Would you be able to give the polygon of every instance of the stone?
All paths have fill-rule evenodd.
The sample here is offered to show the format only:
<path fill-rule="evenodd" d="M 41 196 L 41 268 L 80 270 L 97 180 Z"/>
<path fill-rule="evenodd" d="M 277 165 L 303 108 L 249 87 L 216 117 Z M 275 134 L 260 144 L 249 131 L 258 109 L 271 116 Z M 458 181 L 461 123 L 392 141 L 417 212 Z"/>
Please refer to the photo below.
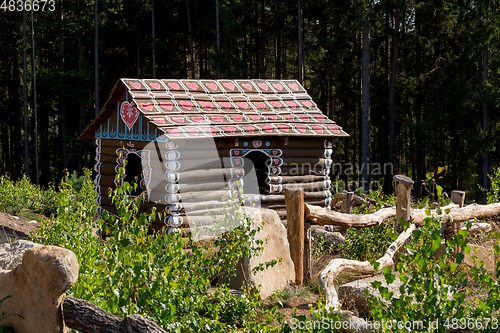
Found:
<path fill-rule="evenodd" d="M 62 316 L 62 304 L 67 290 L 77 281 L 79 269 L 78 261 L 74 253 L 69 250 L 54 246 L 40 246 L 28 249 L 23 255 L 22 264 L 9 271 L 0 271 L 0 299 L 11 296 L 2 303 L 1 310 L 8 314 L 15 314 L 5 318 L 2 323 L 11 327 L 18 333 L 51 333 L 70 332 L 64 324 Z"/>
<path fill-rule="evenodd" d="M 317 242 L 320 238 L 322 238 L 324 242 L 324 247 L 329 248 L 332 244 L 333 248 L 336 248 L 341 244 L 345 244 L 345 238 L 340 232 L 334 231 L 328 231 L 326 230 L 322 227 L 316 227 L 318 228 L 313 228 L 311 231 L 311 235 L 313 239 L 313 242 Z"/>
<path fill-rule="evenodd" d="M 384 301 L 388 306 L 390 303 L 380 296 L 380 292 L 372 287 L 371 283 L 375 281 L 381 282 L 383 286 L 388 288 L 390 292 L 394 292 L 393 297 L 399 298 L 401 294 L 400 293 L 399 288 L 402 284 L 399 278 L 399 274 L 397 272 L 393 272 L 395 279 L 389 286 L 385 281 L 385 277 L 381 274 L 366 278 L 353 281 L 345 284 L 339 287 L 338 292 L 339 298 L 345 309 L 353 311 L 361 317 L 366 318 L 370 318 L 370 305 L 367 298 L 363 294 L 367 288 L 369 291 L 369 295 L 373 295 L 378 297 Z"/>
<path fill-rule="evenodd" d="M 484 261 L 484 267 L 489 273 L 495 274 L 496 268 L 496 262 L 495 253 L 492 246 L 488 247 L 483 246 L 469 243 L 468 245 L 471 247 L 471 250 L 468 254 L 464 253 L 465 257 L 464 256 L 464 261 L 467 265 L 472 266 L 477 266 L 479 261 Z M 477 257 L 477 260 L 474 264 L 473 257 Z"/>
<path fill-rule="evenodd" d="M 266 299 L 270 296 L 277 290 L 282 290 L 291 285 L 295 280 L 295 274 L 294 265 L 291 258 L 287 236 L 287 232 L 278 215 L 274 210 L 266 209 L 244 207 L 240 209 L 244 215 L 249 216 L 253 229 L 261 225 L 261 230 L 257 232 L 255 240 L 264 240 L 263 249 L 259 256 L 248 258 L 242 258 L 238 264 L 236 276 L 227 277 L 230 287 L 234 289 L 241 289 L 245 282 L 249 287 L 258 288 L 261 299 Z M 273 260 L 279 261 L 281 257 L 281 262 L 262 271 L 257 272 L 256 274 L 252 273 L 252 269 L 262 263 L 269 262 Z"/>
<path fill-rule="evenodd" d="M 43 246 L 40 244 L 35 243 L 25 240 L 18 240 L 10 244 L 8 243 L 0 244 L 0 270 L 10 270 L 14 269 L 17 265 L 21 264 L 23 255 L 25 251 L 31 248 L 36 247 Z"/>

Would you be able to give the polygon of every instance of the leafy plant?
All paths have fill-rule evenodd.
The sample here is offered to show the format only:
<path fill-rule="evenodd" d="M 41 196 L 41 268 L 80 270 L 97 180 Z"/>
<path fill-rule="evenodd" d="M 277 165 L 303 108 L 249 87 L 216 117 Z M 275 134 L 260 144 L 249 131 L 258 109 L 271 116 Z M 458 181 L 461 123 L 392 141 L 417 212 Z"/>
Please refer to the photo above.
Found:
<path fill-rule="evenodd" d="M 493 276 L 484 269 L 484 262 L 477 262 L 477 266 L 470 268 L 464 264 L 464 253 L 470 253 L 470 248 L 466 239 L 468 231 L 462 229 L 453 239 L 446 241 L 446 253 L 441 257 L 436 257 L 435 253 L 442 243 L 441 232 L 441 214 L 436 219 L 426 218 L 423 227 L 413 231 L 411 242 L 407 246 L 407 251 L 401 254 L 397 267 L 402 283 L 400 289 L 401 295 L 398 299 L 385 287 L 379 282 L 373 282 L 372 286 L 378 289 L 385 301 L 381 300 L 374 296 L 370 296 L 371 312 L 374 321 L 396 321 L 400 323 L 412 323 L 411 331 L 425 331 L 429 329 L 439 332 L 444 332 L 448 329 L 462 329 L 466 328 L 479 329 L 484 332 L 492 332 L 498 330 L 498 321 L 493 315 L 500 307 L 500 302 L 497 296 L 500 291 L 500 286 Z M 469 291 L 481 286 L 486 290 L 488 296 L 486 300 L 480 299 Z M 388 285 L 396 279 L 390 268 L 384 268 L 383 272 Z M 401 332 L 406 330 L 405 326 L 399 326 L 390 328 L 382 326 L 382 331 Z M 494 247 L 497 254 L 500 248 L 498 244 Z M 409 223 L 402 223 L 404 229 L 408 227 Z M 461 252 L 455 252 L 457 245 Z M 390 302 L 389 308 L 385 302 Z"/>

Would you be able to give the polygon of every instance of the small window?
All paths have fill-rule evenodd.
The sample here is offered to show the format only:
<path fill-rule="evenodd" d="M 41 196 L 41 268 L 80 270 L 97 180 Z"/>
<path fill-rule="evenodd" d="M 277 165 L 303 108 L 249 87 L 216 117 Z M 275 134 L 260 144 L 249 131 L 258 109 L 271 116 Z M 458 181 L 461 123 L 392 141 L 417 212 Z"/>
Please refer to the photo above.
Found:
<path fill-rule="evenodd" d="M 125 176 L 124 181 L 128 182 L 133 186 L 137 183 L 137 188 L 131 192 L 131 196 L 136 196 L 140 195 L 143 191 L 141 187 L 141 181 L 143 178 L 143 171 L 142 166 L 141 159 L 138 155 L 133 153 L 129 153 L 126 158 L 127 162 L 125 169 Z"/>

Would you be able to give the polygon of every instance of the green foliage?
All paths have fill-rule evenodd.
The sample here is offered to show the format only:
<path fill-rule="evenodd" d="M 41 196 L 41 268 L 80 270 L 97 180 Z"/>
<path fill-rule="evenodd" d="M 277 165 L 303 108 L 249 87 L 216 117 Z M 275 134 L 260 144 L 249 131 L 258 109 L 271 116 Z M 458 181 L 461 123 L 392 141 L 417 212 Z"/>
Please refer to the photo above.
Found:
<path fill-rule="evenodd" d="M 387 249 L 389 245 L 393 242 L 393 235 L 394 223 L 356 230 L 352 228 L 347 229 L 345 235 L 346 243 L 338 246 L 342 251 L 342 256 L 347 259 L 364 261 L 373 259 L 374 260 L 380 258 Z"/>
<path fill-rule="evenodd" d="M 91 301 L 107 311 L 120 316 L 137 313 L 157 322 L 169 332 L 202 332 L 231 330 L 254 325 L 259 326 L 266 315 L 257 310 L 262 307 L 255 289 L 239 298 L 232 296 L 226 286 L 220 285 L 213 294 L 206 293 L 213 281 L 223 274 L 234 274 L 239 257 L 256 255 L 261 249 L 253 240 L 257 229 L 250 230 L 249 222 L 225 233 L 222 237 L 215 239 L 210 247 L 194 241 L 191 237 L 185 238 L 177 232 L 148 234 L 148 227 L 159 214 L 153 210 L 150 214 L 138 214 L 141 198 L 129 196 L 133 187 L 125 182 L 112 193 L 112 199 L 116 209 L 116 215 L 103 210 L 103 221 L 93 221 L 92 181 L 85 177 L 79 197 L 73 196 L 72 183 L 63 183 L 57 218 L 51 223 L 43 223 L 37 238 L 47 244 L 53 244 L 73 250 L 79 261 L 80 269 L 78 282 L 68 291 L 70 295 Z M 93 231 L 98 228 L 103 231 L 104 240 Z M 91 191 L 92 195 L 85 195 L 85 191 Z M 269 266 L 275 263 L 268 263 L 264 266 Z"/>
<path fill-rule="evenodd" d="M 490 184 L 490 190 L 487 194 L 487 204 L 499 202 L 500 198 L 500 168 L 497 168 L 494 174 L 490 175 L 489 174 Z"/>
<path fill-rule="evenodd" d="M 470 253 L 470 248 L 466 239 L 468 231 L 462 230 L 452 239 L 447 241 L 445 254 L 441 257 L 434 257 L 442 242 L 441 233 L 441 215 L 435 219 L 425 218 L 423 227 L 413 231 L 411 241 L 407 246 L 405 251 L 401 253 L 397 267 L 402 283 L 400 289 L 401 297 L 396 298 L 380 283 L 372 283 L 373 287 L 378 289 L 385 301 L 390 303 L 389 307 L 377 297 L 371 296 L 370 301 L 372 308 L 371 312 L 374 321 L 391 321 L 416 323 L 410 331 L 427 331 L 429 327 L 434 331 L 443 332 L 447 329 L 468 328 L 475 328 L 485 332 L 495 332 L 498 328 L 498 322 L 494 313 L 500 309 L 500 302 L 497 296 L 500 290 L 500 286 L 497 280 L 483 268 L 484 263 L 479 262 L 472 268 L 467 267 L 463 261 L 465 253 Z M 395 278 L 391 268 L 384 268 L 383 273 L 388 284 L 392 283 Z M 488 296 L 486 299 L 481 299 L 472 293 L 482 287 Z M 382 327 L 382 331 L 393 332 L 403 332 L 406 328 L 391 329 Z M 494 250 L 498 253 L 498 244 Z M 460 252 L 455 252 L 456 248 L 460 248 Z"/>

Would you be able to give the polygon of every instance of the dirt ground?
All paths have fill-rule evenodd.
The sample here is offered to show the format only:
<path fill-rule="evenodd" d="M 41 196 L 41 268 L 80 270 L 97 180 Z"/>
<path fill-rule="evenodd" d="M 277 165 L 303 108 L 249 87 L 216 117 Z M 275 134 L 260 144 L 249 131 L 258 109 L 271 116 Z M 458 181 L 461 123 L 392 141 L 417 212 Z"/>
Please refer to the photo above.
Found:
<path fill-rule="evenodd" d="M 33 220 L 11 215 L 7 213 L 0 213 L 0 244 L 3 243 L 15 241 L 17 239 L 21 238 L 25 239 L 29 239 L 29 234 L 34 230 L 40 227 L 41 225 L 40 221 Z"/>

